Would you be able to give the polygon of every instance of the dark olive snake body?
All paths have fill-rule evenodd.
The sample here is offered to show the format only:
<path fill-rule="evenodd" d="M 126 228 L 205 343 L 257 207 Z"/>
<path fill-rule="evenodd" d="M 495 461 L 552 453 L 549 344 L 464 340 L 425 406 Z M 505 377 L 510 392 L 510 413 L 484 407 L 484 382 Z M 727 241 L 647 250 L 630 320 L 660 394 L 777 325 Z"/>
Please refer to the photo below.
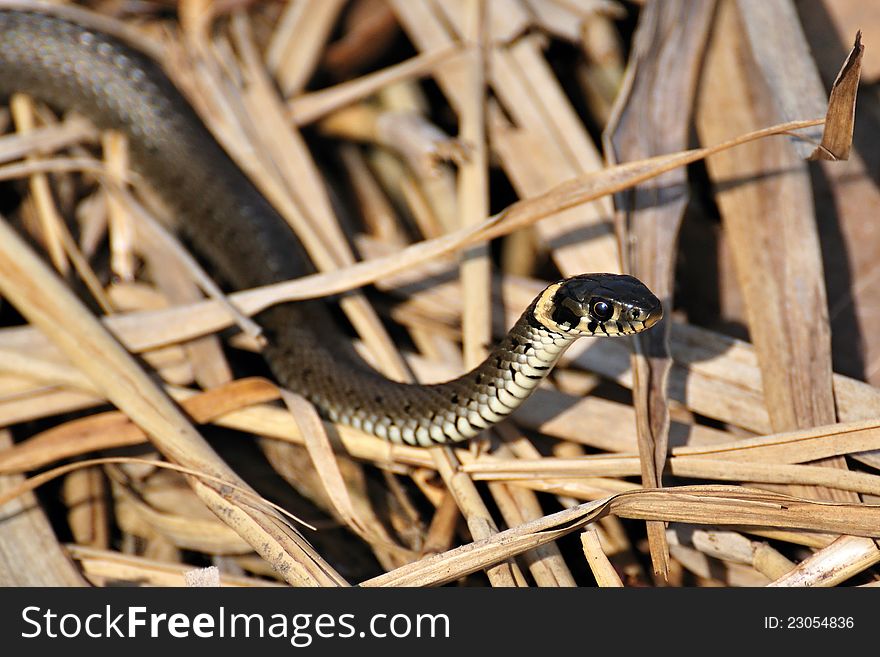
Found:
<path fill-rule="evenodd" d="M 294 278 L 313 272 L 298 240 L 284 221 L 219 145 L 157 64 L 142 54 L 108 36 L 48 14 L 0 9 L 0 97 L 23 91 L 61 110 L 77 110 L 101 128 L 118 129 L 128 136 L 132 166 L 148 180 L 174 212 L 181 229 L 226 282 L 239 290 Z M 385 378 L 358 358 L 346 336 L 336 327 L 324 302 L 312 301 L 275 306 L 257 316 L 269 342 L 263 353 L 281 384 L 309 398 L 329 419 L 346 423 L 393 442 L 424 445 L 468 439 L 514 411 L 548 373 L 565 349 L 581 335 L 623 335 L 650 328 L 662 315 L 659 302 L 637 279 L 624 275 L 588 274 L 553 284 L 540 294 L 482 365 L 452 381 L 430 385 L 401 384 Z"/>

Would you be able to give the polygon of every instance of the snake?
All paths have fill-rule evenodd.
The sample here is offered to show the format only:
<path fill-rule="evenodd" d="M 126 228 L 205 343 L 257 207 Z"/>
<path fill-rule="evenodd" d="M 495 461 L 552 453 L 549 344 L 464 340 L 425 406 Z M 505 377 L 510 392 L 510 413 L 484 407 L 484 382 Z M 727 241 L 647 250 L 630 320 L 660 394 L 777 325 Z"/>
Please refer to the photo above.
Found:
<path fill-rule="evenodd" d="M 216 140 L 158 63 L 136 48 L 111 35 L 52 14 L 20 9 L 0 9 L 0 97 L 25 92 L 61 112 L 73 111 L 88 118 L 97 128 L 118 130 L 127 136 L 131 167 L 147 181 L 173 213 L 180 232 L 225 284 L 238 290 L 299 278 L 315 271 L 295 233 Z M 660 301 L 639 279 L 625 274 L 588 273 L 553 282 L 540 292 L 482 363 L 451 381 L 432 384 L 403 383 L 386 378 L 361 358 L 326 300 L 318 299 L 277 304 L 256 316 L 267 341 L 262 353 L 278 383 L 312 402 L 326 419 L 353 427 L 393 443 L 427 446 L 468 440 L 508 416 L 530 396 L 573 342 L 583 336 L 622 336 L 635 334 L 654 326 L 664 315 Z"/>

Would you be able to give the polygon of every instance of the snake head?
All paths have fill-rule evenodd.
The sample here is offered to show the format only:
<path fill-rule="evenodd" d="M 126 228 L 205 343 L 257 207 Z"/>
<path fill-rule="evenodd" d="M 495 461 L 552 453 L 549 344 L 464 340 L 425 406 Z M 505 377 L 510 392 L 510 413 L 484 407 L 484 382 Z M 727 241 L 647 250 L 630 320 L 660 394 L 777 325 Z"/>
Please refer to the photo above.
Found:
<path fill-rule="evenodd" d="M 579 275 L 556 282 L 544 290 L 535 303 L 534 316 L 545 327 L 555 332 L 579 337 L 592 335 L 607 336 L 629 335 L 648 329 L 659 321 L 663 315 L 661 302 L 640 280 L 628 275 L 602 273 Z"/>

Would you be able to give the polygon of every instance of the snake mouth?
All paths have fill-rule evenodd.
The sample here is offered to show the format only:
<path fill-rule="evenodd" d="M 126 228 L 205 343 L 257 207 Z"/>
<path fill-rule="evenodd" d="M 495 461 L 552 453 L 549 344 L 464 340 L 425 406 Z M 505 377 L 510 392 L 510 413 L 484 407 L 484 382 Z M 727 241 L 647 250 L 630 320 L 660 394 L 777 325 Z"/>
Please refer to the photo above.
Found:
<path fill-rule="evenodd" d="M 644 321 L 645 329 L 650 328 L 659 322 L 663 316 L 663 312 L 662 307 L 659 303 L 656 307 L 650 311 L 648 315 Z"/>

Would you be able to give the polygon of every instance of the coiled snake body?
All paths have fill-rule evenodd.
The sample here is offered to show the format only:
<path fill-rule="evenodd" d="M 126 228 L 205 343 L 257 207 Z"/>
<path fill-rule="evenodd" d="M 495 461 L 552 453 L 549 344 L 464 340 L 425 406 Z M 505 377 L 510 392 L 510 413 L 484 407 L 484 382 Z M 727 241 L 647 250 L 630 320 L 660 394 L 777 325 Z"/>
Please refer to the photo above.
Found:
<path fill-rule="evenodd" d="M 223 279 L 236 288 L 252 287 L 297 277 L 312 271 L 298 241 L 283 220 L 213 138 L 185 100 L 153 61 L 113 38 L 51 15 L 14 10 L 0 10 L 0 96 L 24 91 L 62 110 L 72 109 L 90 118 L 97 126 L 127 133 L 132 164 L 155 188 L 177 216 L 180 227 Z M 392 382 L 372 369 L 355 354 L 348 339 L 335 326 L 323 301 L 279 305 L 260 314 L 257 319 L 265 329 L 269 343 L 263 352 L 280 383 L 310 399 L 329 419 L 343 422 L 394 442 L 425 445 L 468 439 L 509 414 L 527 398 L 573 340 L 584 335 L 625 335 L 649 328 L 663 316 L 659 300 L 640 282 L 629 275 L 587 274 L 551 284 L 532 302 L 512 329 L 481 365 L 452 381 L 427 386 Z"/>

